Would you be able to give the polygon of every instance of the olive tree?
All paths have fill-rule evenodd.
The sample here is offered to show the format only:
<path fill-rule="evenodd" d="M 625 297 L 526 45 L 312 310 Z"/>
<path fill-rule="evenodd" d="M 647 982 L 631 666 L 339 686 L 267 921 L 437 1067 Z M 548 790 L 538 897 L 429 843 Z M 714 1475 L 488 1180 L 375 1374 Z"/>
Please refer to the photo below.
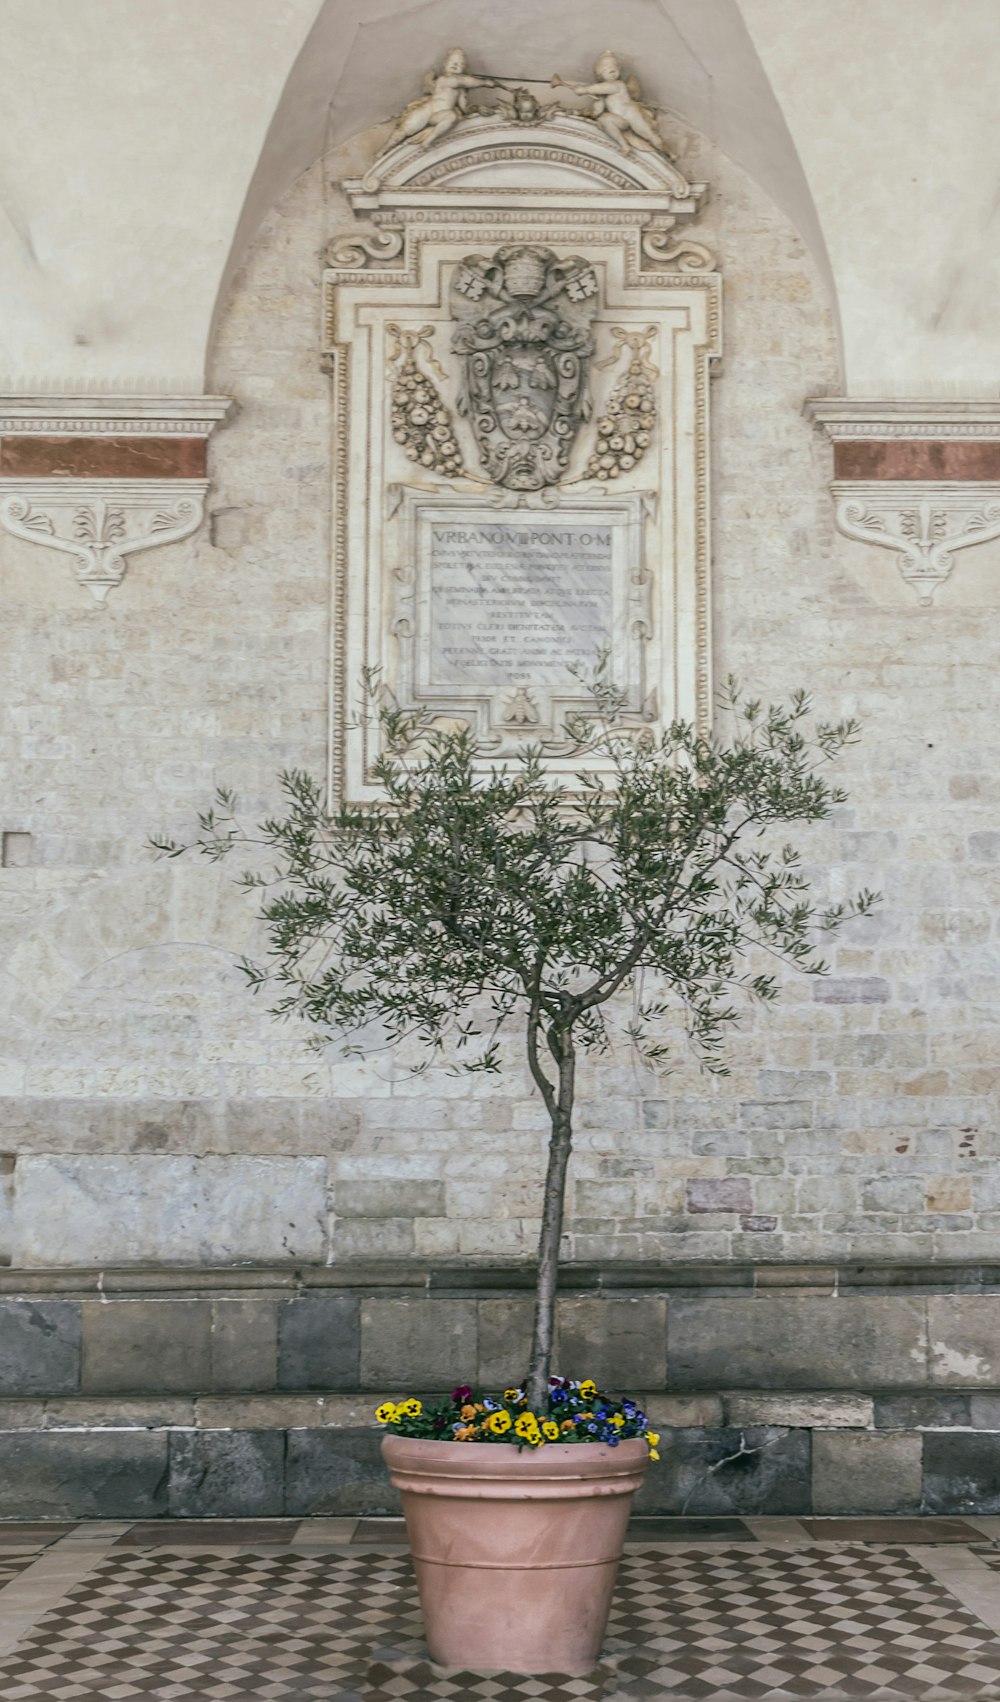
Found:
<path fill-rule="evenodd" d="M 264 962 L 242 964 L 253 990 L 271 990 L 275 1015 L 305 1017 L 319 1041 L 357 1049 L 377 1024 L 390 1045 L 419 1040 L 422 1060 L 480 1072 L 501 1070 L 500 1029 L 516 1021 L 550 1128 L 537 1263 L 537 1294 L 527 1384 L 530 1405 L 541 1408 L 550 1372 L 558 1266 L 580 1055 L 610 1046 L 609 1013 L 623 1014 L 629 1043 L 654 1067 L 669 1067 L 668 1026 L 681 1011 L 688 1043 L 707 1070 L 725 1074 L 724 1041 L 738 1013 L 736 994 L 767 1002 L 778 996 L 782 964 L 821 976 L 817 936 L 870 909 L 878 896 L 867 891 L 825 906 L 816 897 L 798 851 L 777 830 L 790 823 L 819 823 L 846 797 L 824 773 L 858 732 L 855 722 L 816 723 L 804 691 L 771 706 L 726 693 L 727 737 L 677 721 L 659 735 L 623 726 L 623 704 L 600 667 L 592 683 L 594 712 L 574 718 L 566 730 L 580 768 L 571 786 L 554 784 L 539 747 L 526 746 L 515 759 L 490 766 L 466 724 L 440 726 L 403 711 L 369 680 L 384 738 L 375 773 L 382 795 L 376 804 L 327 811 L 321 786 L 303 771 L 282 774 L 283 811 L 249 833 L 237 823 L 233 794 L 221 790 L 189 846 L 164 838 L 151 842 L 166 856 L 194 848 L 213 858 L 256 845 L 270 864 L 239 877 L 257 896 L 269 944 Z"/>

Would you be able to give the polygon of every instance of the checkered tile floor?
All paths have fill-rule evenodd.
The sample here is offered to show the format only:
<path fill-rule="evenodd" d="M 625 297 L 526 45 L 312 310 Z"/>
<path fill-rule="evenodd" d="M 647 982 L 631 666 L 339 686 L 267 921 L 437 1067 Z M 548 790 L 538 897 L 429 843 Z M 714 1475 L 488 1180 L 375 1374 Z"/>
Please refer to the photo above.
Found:
<path fill-rule="evenodd" d="M 105 1558 L 0 1659 L 0 1702 L 313 1702 L 458 1702 L 579 1702 L 674 1698 L 674 1702 L 807 1702 L 831 1696 L 865 1702 L 984 1702 L 1000 1697 L 1000 1639 L 969 1612 L 906 1549 L 847 1543 L 780 1548 L 757 1546 L 631 1550 L 624 1559 L 604 1666 L 589 1680 L 507 1678 L 438 1673 L 421 1655 L 419 1609 L 407 1555 L 346 1548 L 326 1554 L 105 1551 Z"/>
<path fill-rule="evenodd" d="M 635 1651 L 622 1657 L 619 1670 L 633 1680 L 632 1695 L 650 1699 L 677 1694 L 689 1698 L 753 1697 L 762 1702 L 833 1695 L 855 1698 L 1000 1698 L 1000 1639 L 964 1608 L 905 1549 L 846 1545 L 836 1548 L 766 1549 L 629 1556 L 627 1588 L 619 1594 L 610 1629 L 614 1641 Z"/>

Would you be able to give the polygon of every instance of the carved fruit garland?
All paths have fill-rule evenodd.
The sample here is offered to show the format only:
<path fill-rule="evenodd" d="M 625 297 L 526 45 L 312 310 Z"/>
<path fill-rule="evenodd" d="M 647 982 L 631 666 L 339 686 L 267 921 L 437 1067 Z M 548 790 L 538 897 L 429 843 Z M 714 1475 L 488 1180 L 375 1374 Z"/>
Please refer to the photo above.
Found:
<path fill-rule="evenodd" d="M 417 353 L 422 350 L 427 362 L 443 380 L 446 375 L 432 353 L 433 326 L 425 325 L 414 331 L 390 322 L 386 329 L 394 340 L 389 359 L 396 363 L 391 392 L 391 415 L 393 436 L 411 461 L 430 471 L 449 477 L 461 475 L 463 468 L 461 452 L 455 437 L 451 415 L 432 378 L 417 366 Z"/>
<path fill-rule="evenodd" d="M 654 382 L 659 373 L 648 357 L 657 327 L 649 326 L 645 331 L 631 332 L 615 325 L 610 331 L 617 344 L 612 355 L 596 366 L 605 368 L 617 361 L 625 349 L 632 351 L 626 373 L 618 381 L 598 422 L 596 443 L 587 465 L 586 476 L 606 481 L 635 470 L 651 443 L 656 423 L 656 399 Z"/>

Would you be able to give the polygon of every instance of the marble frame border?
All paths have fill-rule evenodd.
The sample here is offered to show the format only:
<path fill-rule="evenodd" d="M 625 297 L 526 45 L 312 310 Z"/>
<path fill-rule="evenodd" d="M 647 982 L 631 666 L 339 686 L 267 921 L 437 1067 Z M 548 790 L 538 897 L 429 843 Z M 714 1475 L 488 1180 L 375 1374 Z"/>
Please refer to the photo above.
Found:
<path fill-rule="evenodd" d="M 333 395 L 333 538 L 331 555 L 328 786 L 331 803 L 374 801 L 369 738 L 349 708 L 362 664 L 373 662 L 372 621 L 386 621 L 373 580 L 372 522 L 400 487 L 381 466 L 383 423 L 373 422 L 366 399 L 385 387 L 384 353 L 376 348 L 370 328 L 380 317 L 441 319 L 445 249 L 452 244 L 478 248 L 505 241 L 546 242 L 591 252 L 606 271 L 606 315 L 627 322 L 659 320 L 662 340 L 671 340 L 669 384 L 664 385 L 658 510 L 647 563 L 660 609 L 657 622 L 670 658 L 657 708 L 666 720 L 680 713 L 706 731 L 712 714 L 710 547 L 709 375 L 721 355 L 721 277 L 708 269 L 709 250 L 685 259 L 645 246 L 649 234 L 676 222 L 662 195 L 601 196 L 602 205 L 565 204 L 541 182 L 515 205 L 404 205 L 398 191 L 379 193 L 372 217 L 379 231 L 370 248 L 362 231 L 333 238 L 323 282 L 323 368 L 331 375 Z M 358 345 L 358 316 L 363 304 L 373 309 L 365 347 Z M 577 501 L 575 479 L 560 488 L 566 500 Z"/>

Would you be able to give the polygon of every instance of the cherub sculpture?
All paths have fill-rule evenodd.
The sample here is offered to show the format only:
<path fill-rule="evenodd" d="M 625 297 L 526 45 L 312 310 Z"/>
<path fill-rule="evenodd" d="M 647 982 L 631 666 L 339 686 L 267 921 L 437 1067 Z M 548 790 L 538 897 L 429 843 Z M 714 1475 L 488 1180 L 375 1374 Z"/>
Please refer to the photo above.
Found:
<path fill-rule="evenodd" d="M 422 148 L 427 147 L 451 130 L 468 111 L 467 89 L 485 86 L 495 86 L 495 79 L 468 74 L 466 54 L 456 47 L 446 55 L 441 71 L 429 71 L 425 78 L 425 93 L 409 103 L 400 116 L 387 144 L 387 149 L 407 140 Z"/>
<path fill-rule="evenodd" d="M 612 51 L 605 51 L 598 57 L 594 68 L 597 81 L 591 84 L 583 85 L 567 81 L 556 75 L 551 80 L 553 86 L 564 86 L 581 95 L 594 96 L 593 117 L 623 151 L 630 152 L 643 148 L 650 149 L 667 158 L 672 158 L 658 130 L 654 111 L 641 102 L 641 88 L 634 74 L 624 79 L 617 56 Z"/>

